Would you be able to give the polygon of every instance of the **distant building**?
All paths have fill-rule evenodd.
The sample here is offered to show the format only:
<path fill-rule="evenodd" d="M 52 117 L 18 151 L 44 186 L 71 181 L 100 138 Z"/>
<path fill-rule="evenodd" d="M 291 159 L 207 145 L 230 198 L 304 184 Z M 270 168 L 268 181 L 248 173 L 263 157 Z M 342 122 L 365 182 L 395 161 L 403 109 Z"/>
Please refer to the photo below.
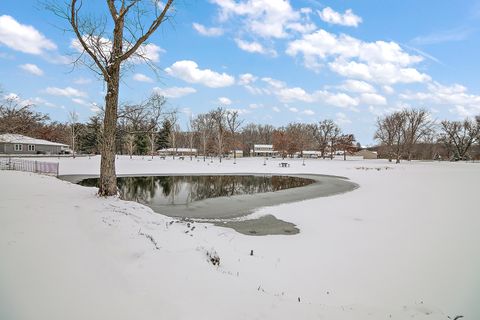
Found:
<path fill-rule="evenodd" d="M 317 158 L 321 157 L 321 153 L 320 151 L 310 150 L 304 150 L 306 151 L 298 152 L 295 154 L 299 157 L 303 156 L 305 158 Z"/>
<path fill-rule="evenodd" d="M 233 158 L 235 156 L 236 158 L 240 158 L 243 157 L 243 150 L 231 150 L 229 154 L 229 156 Z"/>
<path fill-rule="evenodd" d="M 196 155 L 197 153 L 197 149 L 195 148 L 166 148 L 168 149 L 164 149 L 158 150 L 158 154 L 161 155 L 165 156 L 168 155 L 174 155 L 185 156 Z"/>
<path fill-rule="evenodd" d="M 251 155 L 255 157 L 259 156 L 262 157 L 267 157 L 277 155 L 278 152 L 273 150 L 273 145 L 259 144 L 255 144 L 253 150 L 251 150 Z"/>
<path fill-rule="evenodd" d="M 354 156 L 360 156 L 364 158 L 362 159 L 377 159 L 378 155 L 376 151 L 371 151 L 364 149 L 355 153 Z"/>
<path fill-rule="evenodd" d="M 35 154 L 39 154 L 56 155 L 64 153 L 71 153 L 69 146 L 65 144 L 57 143 L 45 140 L 32 138 L 30 137 L 17 134 L 0 134 L 0 154 L 13 154 L 20 155 L 25 154 L 25 155 L 29 154 L 33 155 Z"/>

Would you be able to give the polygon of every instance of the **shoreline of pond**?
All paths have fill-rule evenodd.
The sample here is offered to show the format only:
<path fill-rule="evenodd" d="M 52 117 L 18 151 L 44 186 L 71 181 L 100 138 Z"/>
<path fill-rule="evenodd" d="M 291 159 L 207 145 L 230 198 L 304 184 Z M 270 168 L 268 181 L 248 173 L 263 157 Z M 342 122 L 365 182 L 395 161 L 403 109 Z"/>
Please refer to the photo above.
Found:
<path fill-rule="evenodd" d="M 189 219 L 199 222 L 212 223 L 218 226 L 232 228 L 243 234 L 250 235 L 276 235 L 280 234 L 287 235 L 297 234 L 300 230 L 292 223 L 277 219 L 274 215 L 270 215 L 248 219 L 249 215 L 261 208 L 302 201 L 321 197 L 325 197 L 349 192 L 356 189 L 360 186 L 344 177 L 327 175 L 309 174 L 248 173 L 220 174 L 204 173 L 206 174 L 133 174 L 118 175 L 118 177 L 149 177 L 156 176 L 160 177 L 179 176 L 185 177 L 194 176 L 281 176 L 311 179 L 313 183 L 303 186 L 270 192 L 217 197 L 205 199 L 182 205 L 166 205 L 156 206 L 143 203 L 157 213 L 177 219 Z M 78 183 L 84 179 L 98 178 L 98 175 L 62 175 L 60 179 L 74 183 Z"/>

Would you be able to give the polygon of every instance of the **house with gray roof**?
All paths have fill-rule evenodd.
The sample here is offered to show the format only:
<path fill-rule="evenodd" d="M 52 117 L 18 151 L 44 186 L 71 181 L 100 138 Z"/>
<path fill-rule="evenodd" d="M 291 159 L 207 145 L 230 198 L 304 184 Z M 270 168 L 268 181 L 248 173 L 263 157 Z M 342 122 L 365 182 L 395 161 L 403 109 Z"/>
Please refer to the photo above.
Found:
<path fill-rule="evenodd" d="M 70 152 L 69 146 L 65 144 L 58 143 L 40 139 L 32 138 L 27 136 L 16 134 L 0 134 L 0 154 L 27 155 L 43 154 L 54 155 Z"/>

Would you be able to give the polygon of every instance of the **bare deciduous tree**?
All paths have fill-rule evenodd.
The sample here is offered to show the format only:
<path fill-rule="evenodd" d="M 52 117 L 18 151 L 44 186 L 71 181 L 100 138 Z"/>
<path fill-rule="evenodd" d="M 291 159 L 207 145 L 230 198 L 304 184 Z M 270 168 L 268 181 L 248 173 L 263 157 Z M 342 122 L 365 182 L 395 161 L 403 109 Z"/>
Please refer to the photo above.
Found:
<path fill-rule="evenodd" d="M 177 149 L 176 140 L 177 138 L 177 134 L 179 130 L 179 126 L 177 122 L 178 120 L 178 116 L 176 112 L 173 112 L 168 118 L 168 120 L 171 126 L 171 130 L 170 132 L 169 139 L 170 145 L 173 150 L 173 159 L 175 159 L 175 157 Z"/>
<path fill-rule="evenodd" d="M 72 157 L 75 158 L 76 154 L 76 140 L 78 132 L 77 131 L 76 126 L 77 128 L 78 119 L 78 115 L 76 111 L 74 110 L 73 110 L 69 112 L 69 121 L 71 129 L 71 143 L 72 153 Z"/>
<path fill-rule="evenodd" d="M 281 153 L 282 159 L 286 157 L 288 152 L 289 138 L 287 134 L 286 129 L 283 127 L 276 129 L 273 133 L 272 142 L 274 150 L 275 150 Z"/>
<path fill-rule="evenodd" d="M 39 113 L 33 110 L 34 105 L 26 101 L 22 101 L 17 95 L 9 95 L 0 102 L 0 133 L 8 133 L 28 135 L 42 127 L 49 118 L 47 115 Z"/>
<path fill-rule="evenodd" d="M 334 157 L 336 152 L 338 142 L 338 138 L 339 138 L 341 134 L 341 130 L 339 126 L 335 124 L 334 125 L 330 133 L 329 139 L 330 143 L 330 158 L 332 161 Z"/>
<path fill-rule="evenodd" d="M 226 112 L 226 119 L 228 127 L 229 130 L 231 135 L 233 148 L 234 158 L 234 164 L 236 164 L 236 152 L 237 144 L 236 135 L 240 126 L 241 126 L 243 122 L 244 121 L 239 119 L 239 114 L 237 110 L 230 110 Z"/>
<path fill-rule="evenodd" d="M 411 109 L 403 111 L 405 119 L 405 124 L 403 129 L 404 143 L 404 151 L 409 161 L 412 159 L 412 150 L 415 145 L 423 139 L 427 138 L 433 132 L 434 126 L 434 121 L 430 119 L 430 113 L 424 109 Z"/>
<path fill-rule="evenodd" d="M 399 163 L 403 153 L 405 145 L 405 137 L 406 131 L 405 129 L 407 121 L 406 113 L 403 111 L 398 111 L 391 114 L 387 115 L 382 118 L 377 119 L 377 129 L 375 133 L 374 138 L 377 140 L 387 149 L 388 159 L 390 162 L 394 158 L 396 159 L 396 163 Z"/>
<path fill-rule="evenodd" d="M 130 133 L 126 135 L 125 140 L 125 146 L 130 157 L 131 160 L 134 152 L 135 146 L 135 136 L 132 134 Z"/>
<path fill-rule="evenodd" d="M 102 145 L 101 150 L 101 159 L 99 195 L 104 196 L 111 196 L 117 193 L 115 165 L 115 144 L 119 99 L 120 79 L 123 67 L 134 59 L 141 59 L 151 64 L 144 46 L 147 40 L 151 37 L 161 24 L 167 20 L 170 9 L 174 0 L 169 0 L 161 3 L 157 0 L 148 1 L 134 0 L 106 0 L 107 12 L 103 17 L 95 18 L 91 15 L 82 15 L 83 0 L 70 0 L 64 4 L 49 3 L 48 8 L 59 16 L 67 20 L 77 38 L 76 45 L 82 52 L 76 61 L 83 63 L 100 76 L 106 84 L 105 107 Z M 107 29 L 112 25 L 113 29 L 109 34 Z"/>
<path fill-rule="evenodd" d="M 442 121 L 441 126 L 443 132 L 441 140 L 443 141 L 446 146 L 453 154 L 452 160 L 467 160 L 469 157 L 469 153 L 470 149 L 475 142 L 479 141 L 480 129 L 480 122 L 477 117 L 477 121 L 469 120 L 467 119 L 462 122 L 458 121 Z"/>
<path fill-rule="evenodd" d="M 222 159 L 224 151 L 224 141 L 226 129 L 226 109 L 220 107 L 210 112 L 211 117 L 215 126 L 215 133 L 217 148 L 217 156 L 219 157 L 219 161 L 222 162 Z"/>
<path fill-rule="evenodd" d="M 347 152 L 348 153 L 352 153 L 357 150 L 357 148 L 354 143 L 356 142 L 355 138 L 353 134 L 344 134 L 339 137 L 337 143 L 338 148 L 343 151 L 344 161 L 346 161 Z"/>
<path fill-rule="evenodd" d="M 326 150 L 327 150 L 331 137 L 337 126 L 332 120 L 327 119 L 322 121 L 314 126 L 314 137 L 317 143 L 317 146 L 320 152 L 323 159 L 325 159 Z"/>
<path fill-rule="evenodd" d="M 194 120 L 194 127 L 196 131 L 198 131 L 200 138 L 200 142 L 202 149 L 203 157 L 203 161 L 206 161 L 207 151 L 207 144 L 213 128 L 213 122 L 211 118 L 208 114 L 199 114 Z"/>
<path fill-rule="evenodd" d="M 193 150 L 194 138 L 195 136 L 194 131 L 195 123 L 193 119 L 192 114 L 189 115 L 189 120 L 187 124 L 187 130 L 188 142 L 190 150 L 190 160 L 193 160 Z"/>
<path fill-rule="evenodd" d="M 166 100 L 164 96 L 154 93 L 146 100 L 137 104 L 127 104 L 122 106 L 119 112 L 119 116 L 123 121 L 124 128 L 128 134 L 138 135 L 136 137 L 145 137 L 148 141 L 148 151 L 153 159 L 156 149 L 157 135 L 162 120 L 172 112 L 165 111 Z"/>
<path fill-rule="evenodd" d="M 386 149 L 389 161 L 395 158 L 398 164 L 403 157 L 411 161 L 414 146 L 425 139 L 427 139 L 433 134 L 435 123 L 430 118 L 429 112 L 423 109 L 409 109 L 407 110 L 397 111 L 382 118 L 377 119 L 377 129 L 375 133 L 374 138 L 380 142 L 382 146 Z"/>

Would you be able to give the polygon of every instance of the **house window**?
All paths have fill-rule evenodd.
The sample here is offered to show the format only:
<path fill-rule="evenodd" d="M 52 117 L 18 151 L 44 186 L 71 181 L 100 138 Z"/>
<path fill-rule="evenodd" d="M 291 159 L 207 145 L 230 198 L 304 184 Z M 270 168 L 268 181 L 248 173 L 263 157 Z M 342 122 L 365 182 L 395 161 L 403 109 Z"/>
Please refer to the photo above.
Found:
<path fill-rule="evenodd" d="M 35 145 L 28 145 L 28 151 L 35 151 Z"/>
<path fill-rule="evenodd" d="M 22 151 L 23 149 L 23 145 L 19 144 L 15 144 L 14 146 L 14 150 L 17 151 Z"/>

